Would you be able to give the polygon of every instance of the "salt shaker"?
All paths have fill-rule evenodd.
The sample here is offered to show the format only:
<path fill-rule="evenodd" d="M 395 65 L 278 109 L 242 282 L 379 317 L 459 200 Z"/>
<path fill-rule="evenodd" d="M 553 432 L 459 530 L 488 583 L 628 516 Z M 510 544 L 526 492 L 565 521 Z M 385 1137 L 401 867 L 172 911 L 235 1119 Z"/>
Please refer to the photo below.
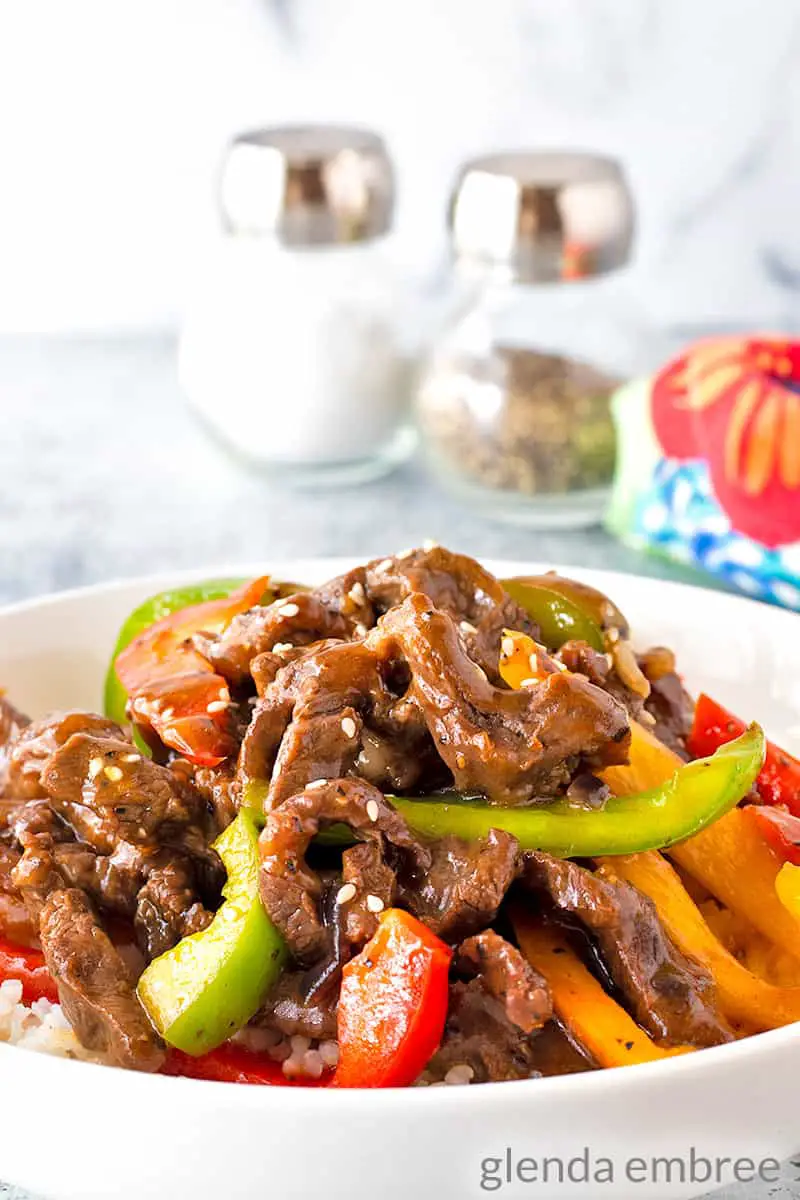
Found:
<path fill-rule="evenodd" d="M 181 384 L 191 404 L 216 436 L 245 458 L 292 484 L 347 483 L 373 478 L 392 468 L 412 448 L 413 437 L 407 415 L 411 372 L 409 355 L 403 344 L 404 286 L 387 251 L 394 205 L 393 167 L 381 138 L 369 130 L 335 126 L 265 128 L 237 136 L 227 150 L 219 183 L 223 233 L 188 309 L 180 344 L 179 369 Z"/>
<path fill-rule="evenodd" d="M 634 221 L 633 200 L 623 171 L 614 160 L 590 154 L 519 151 L 471 160 L 460 171 L 451 199 L 452 293 L 448 318 L 431 350 L 417 398 L 417 415 L 426 449 L 439 478 L 488 516 L 540 528 L 588 525 L 599 520 L 609 493 L 615 466 L 615 438 L 609 400 L 619 382 L 659 361 L 659 342 L 625 289 L 624 269 L 630 258 Z"/>

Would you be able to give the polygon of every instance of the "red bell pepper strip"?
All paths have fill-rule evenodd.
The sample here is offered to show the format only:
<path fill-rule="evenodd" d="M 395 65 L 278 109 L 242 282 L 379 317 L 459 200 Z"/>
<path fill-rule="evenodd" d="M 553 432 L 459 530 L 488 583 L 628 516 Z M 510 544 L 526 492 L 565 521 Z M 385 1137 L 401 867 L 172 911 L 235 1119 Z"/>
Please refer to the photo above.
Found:
<path fill-rule="evenodd" d="M 757 791 L 764 804 L 785 806 L 793 815 L 800 817 L 800 761 L 768 740 L 765 762 L 756 782 Z M 696 705 L 693 727 L 688 740 L 688 746 L 694 757 L 706 757 L 744 732 L 747 725 L 706 694 L 701 694 Z"/>
<path fill-rule="evenodd" d="M 794 816 L 785 807 L 767 806 L 748 806 L 744 811 L 755 824 L 766 841 L 780 856 L 783 861 L 800 866 L 800 817 Z"/>
<path fill-rule="evenodd" d="M 189 1055 L 177 1050 L 171 1050 L 160 1073 L 167 1075 L 222 1082 L 272 1086 L 291 1086 L 320 1087 L 329 1083 L 330 1076 L 324 1076 L 318 1080 L 307 1078 L 289 1078 L 284 1074 L 281 1064 L 265 1054 L 256 1054 L 235 1043 L 227 1043 L 209 1053 L 199 1057 Z"/>
<path fill-rule="evenodd" d="M 227 683 L 193 647 L 190 636 L 199 632 L 220 632 L 237 616 L 262 601 L 269 577 L 261 577 L 240 587 L 225 598 L 210 600 L 172 612 L 145 629 L 118 654 L 114 663 L 117 678 L 129 697 L 128 711 L 135 724 L 152 729 L 164 744 L 176 750 L 198 765 L 216 766 L 236 750 L 236 743 L 228 729 L 230 695 Z"/>
<path fill-rule="evenodd" d="M 27 1005 L 43 997 L 53 1003 L 58 1003 L 58 994 L 56 985 L 46 966 L 43 954 L 37 949 L 16 945 L 0 939 L 0 982 L 11 980 L 19 980 L 23 987 L 22 999 Z"/>
<path fill-rule="evenodd" d="M 377 932 L 361 953 L 344 967 L 338 1011 L 339 1062 L 331 1086 L 351 1088 L 404 1087 L 415 1081 L 439 1046 L 444 1028 L 448 1003 L 448 978 L 452 951 L 423 924 L 404 910 L 389 909 L 381 915 Z"/>

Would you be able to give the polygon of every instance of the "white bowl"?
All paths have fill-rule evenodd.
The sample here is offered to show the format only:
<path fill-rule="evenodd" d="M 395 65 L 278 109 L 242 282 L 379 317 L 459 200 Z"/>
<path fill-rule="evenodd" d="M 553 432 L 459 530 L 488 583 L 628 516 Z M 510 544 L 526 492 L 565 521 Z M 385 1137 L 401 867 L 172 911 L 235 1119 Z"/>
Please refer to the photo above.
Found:
<path fill-rule="evenodd" d="M 502 1196 L 592 1200 L 687 1197 L 711 1191 L 717 1181 L 715 1159 L 784 1159 L 800 1146 L 796 1114 L 800 1097 L 800 1027 L 795 1026 L 661 1063 L 559 1078 L 475 1087 L 343 1092 L 239 1086 L 151 1076 L 57 1059 L 0 1045 L 0 1175 L 56 1200 L 202 1200 L 304 1199 L 321 1194 L 332 1200 L 408 1200 L 412 1196 L 457 1200 L 498 1191 Z M 788 748 L 800 748 L 800 623 L 797 616 L 742 599 L 672 583 L 568 568 L 569 572 L 608 591 L 630 617 L 637 645 L 663 643 L 676 648 L 690 688 L 706 690 L 748 718 L 756 718 Z M 260 573 L 261 565 L 112 584 L 59 595 L 0 610 L 0 682 L 20 706 L 35 716 L 61 706 L 99 707 L 105 669 L 120 623 L 135 604 L 154 592 L 197 577 Z M 319 582 L 349 565 L 337 560 L 269 564 L 276 576 Z M 584 1181 L 578 1160 L 558 1183 L 558 1164 L 551 1160 L 548 1184 L 533 1179 L 533 1159 L 541 1176 L 544 1159 L 579 1160 L 587 1149 L 594 1180 Z M 710 1178 L 698 1162 L 694 1178 L 650 1161 L 655 1157 L 689 1160 L 692 1151 L 713 1163 Z M 531 563 L 488 563 L 499 575 L 530 571 Z M 727 1164 L 720 1182 L 733 1179 Z"/>

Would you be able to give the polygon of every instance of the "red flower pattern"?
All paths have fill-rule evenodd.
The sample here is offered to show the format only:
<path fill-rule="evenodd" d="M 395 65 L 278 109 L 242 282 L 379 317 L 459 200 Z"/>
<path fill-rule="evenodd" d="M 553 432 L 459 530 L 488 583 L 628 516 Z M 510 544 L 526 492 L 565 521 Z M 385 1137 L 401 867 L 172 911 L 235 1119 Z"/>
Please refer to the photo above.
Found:
<path fill-rule="evenodd" d="M 735 529 L 771 548 L 800 541 L 800 343 L 775 336 L 731 337 L 699 342 L 657 374 L 652 390 L 652 411 L 655 430 L 664 453 L 670 458 L 706 460 L 716 498 Z"/>

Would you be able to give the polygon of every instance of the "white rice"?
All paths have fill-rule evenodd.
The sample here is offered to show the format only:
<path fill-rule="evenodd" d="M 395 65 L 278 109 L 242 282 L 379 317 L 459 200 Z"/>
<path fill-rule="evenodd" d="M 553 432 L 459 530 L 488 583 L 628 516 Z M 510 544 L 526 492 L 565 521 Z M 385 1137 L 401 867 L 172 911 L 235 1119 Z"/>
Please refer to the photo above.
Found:
<path fill-rule="evenodd" d="M 108 1064 L 107 1056 L 83 1048 L 60 1007 L 43 998 L 28 1006 L 22 1002 L 22 983 L 16 980 L 8 980 L 0 984 L 0 1041 L 27 1049 L 73 1059 Z M 296 1036 L 288 1039 L 272 1028 L 246 1027 L 233 1039 L 255 1053 L 266 1053 L 275 1061 L 281 1063 L 284 1074 L 290 1078 L 319 1079 L 326 1069 L 335 1068 L 340 1050 L 335 1040 L 319 1040 Z"/>
<path fill-rule="evenodd" d="M 102 1055 L 84 1049 L 81 1045 L 58 1004 L 53 1004 L 43 997 L 29 1006 L 22 1003 L 22 983 L 17 980 L 6 980 L 0 986 L 0 1041 L 19 1046 L 26 1049 L 52 1054 L 57 1056 L 96 1062 L 106 1062 Z"/>

